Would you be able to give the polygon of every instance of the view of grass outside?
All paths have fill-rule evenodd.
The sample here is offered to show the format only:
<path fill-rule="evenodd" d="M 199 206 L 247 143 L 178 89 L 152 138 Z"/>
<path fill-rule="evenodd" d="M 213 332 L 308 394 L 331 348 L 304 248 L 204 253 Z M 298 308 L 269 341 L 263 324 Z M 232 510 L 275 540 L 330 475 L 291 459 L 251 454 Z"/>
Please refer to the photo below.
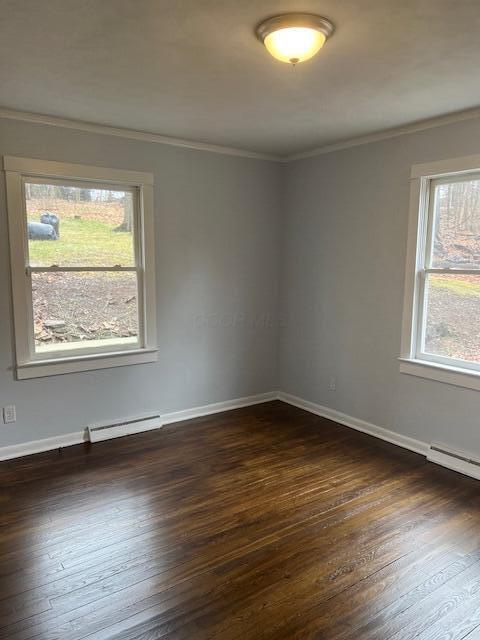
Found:
<path fill-rule="evenodd" d="M 60 218 L 60 237 L 55 241 L 29 240 L 29 247 L 30 266 L 50 266 L 54 264 L 64 266 L 113 266 L 119 264 L 123 266 L 134 266 L 134 258 L 132 240 L 132 233 L 124 232 L 115 232 L 113 227 L 101 220 L 93 220 L 83 219 Z"/>
<path fill-rule="evenodd" d="M 436 190 L 435 199 L 435 217 L 432 266 L 439 268 L 478 269 L 478 274 L 459 275 L 441 274 L 430 274 L 427 279 L 426 338 L 425 351 L 432 354 L 473 362 L 480 362 L 480 179 L 439 185 Z"/>
<path fill-rule="evenodd" d="M 133 209 L 132 193 L 126 192 L 65 186 L 38 184 L 26 184 L 26 202 L 29 239 L 28 244 L 30 266 L 41 267 L 93 267 L 134 266 Z M 138 330 L 137 285 L 136 274 L 131 272 L 32 272 L 32 290 L 36 352 L 52 349 L 53 345 L 87 346 L 94 341 L 103 341 L 125 343 L 135 342 Z M 52 216 L 56 216 L 58 227 L 52 234 L 52 228 L 43 226 L 42 220 L 56 221 Z M 46 231 L 47 240 L 37 238 Z"/>
<path fill-rule="evenodd" d="M 428 279 L 427 294 L 427 315 L 426 352 L 434 354 L 474 362 L 480 362 L 480 272 L 478 276 L 430 275 Z"/>

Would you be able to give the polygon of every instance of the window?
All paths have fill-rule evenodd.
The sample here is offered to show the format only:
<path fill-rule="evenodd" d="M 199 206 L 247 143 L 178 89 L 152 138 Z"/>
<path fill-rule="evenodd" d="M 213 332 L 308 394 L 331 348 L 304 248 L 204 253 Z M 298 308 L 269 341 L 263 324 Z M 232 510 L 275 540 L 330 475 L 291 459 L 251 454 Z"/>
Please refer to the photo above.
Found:
<path fill-rule="evenodd" d="M 17 378 L 26 378 L 154 361 L 156 351 L 154 262 L 152 194 L 153 177 L 148 174 L 9 157 L 4 159 L 7 188 L 16 346 Z"/>
<path fill-rule="evenodd" d="M 470 157 L 453 161 L 414 166 L 412 173 L 411 210 L 401 365 L 401 371 L 480 390 L 480 157 Z"/>

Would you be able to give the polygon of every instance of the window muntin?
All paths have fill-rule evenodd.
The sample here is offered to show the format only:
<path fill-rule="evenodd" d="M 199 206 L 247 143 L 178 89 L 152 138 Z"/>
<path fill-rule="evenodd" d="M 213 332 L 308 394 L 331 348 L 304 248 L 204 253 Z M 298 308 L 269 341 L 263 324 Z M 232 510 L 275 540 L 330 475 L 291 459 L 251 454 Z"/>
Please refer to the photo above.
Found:
<path fill-rule="evenodd" d="M 480 370 L 480 174 L 472 173 L 424 180 L 425 197 L 423 201 L 425 210 L 426 224 L 419 226 L 420 234 L 417 240 L 417 247 L 421 252 L 416 284 L 417 292 L 417 321 L 415 358 L 464 369 Z"/>

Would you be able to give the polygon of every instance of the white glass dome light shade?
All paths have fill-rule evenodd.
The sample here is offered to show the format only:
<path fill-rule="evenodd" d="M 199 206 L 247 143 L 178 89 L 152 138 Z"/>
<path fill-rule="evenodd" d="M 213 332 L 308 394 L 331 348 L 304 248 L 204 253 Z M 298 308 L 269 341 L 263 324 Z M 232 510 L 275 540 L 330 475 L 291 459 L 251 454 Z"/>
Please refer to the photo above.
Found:
<path fill-rule="evenodd" d="M 327 38 L 321 33 L 313 29 L 301 27 L 292 27 L 277 30 L 266 36 L 264 43 L 266 48 L 272 56 L 281 61 L 294 64 L 307 60 L 314 56 L 322 47 Z"/>
<path fill-rule="evenodd" d="M 333 26 L 327 19 L 311 14 L 287 14 L 271 18 L 261 23 L 256 30 L 257 37 L 265 46 L 271 55 L 280 61 L 292 64 L 296 64 L 312 58 L 323 46 L 328 38 L 333 32 Z"/>

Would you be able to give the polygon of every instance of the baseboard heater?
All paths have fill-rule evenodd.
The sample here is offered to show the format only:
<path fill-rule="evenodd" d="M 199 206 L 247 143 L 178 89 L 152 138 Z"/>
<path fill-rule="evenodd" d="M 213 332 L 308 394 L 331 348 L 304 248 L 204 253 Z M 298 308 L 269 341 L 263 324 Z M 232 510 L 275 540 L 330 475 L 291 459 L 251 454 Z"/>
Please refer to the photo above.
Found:
<path fill-rule="evenodd" d="M 126 419 L 111 423 L 98 423 L 87 427 L 90 442 L 94 442 L 107 440 L 133 434 L 158 428 L 162 426 L 161 416 L 157 414 Z"/>
<path fill-rule="evenodd" d="M 478 479 L 480 479 L 480 459 L 471 456 L 468 453 L 452 449 L 442 444 L 432 443 L 429 448 L 427 455 L 428 460 Z"/>

